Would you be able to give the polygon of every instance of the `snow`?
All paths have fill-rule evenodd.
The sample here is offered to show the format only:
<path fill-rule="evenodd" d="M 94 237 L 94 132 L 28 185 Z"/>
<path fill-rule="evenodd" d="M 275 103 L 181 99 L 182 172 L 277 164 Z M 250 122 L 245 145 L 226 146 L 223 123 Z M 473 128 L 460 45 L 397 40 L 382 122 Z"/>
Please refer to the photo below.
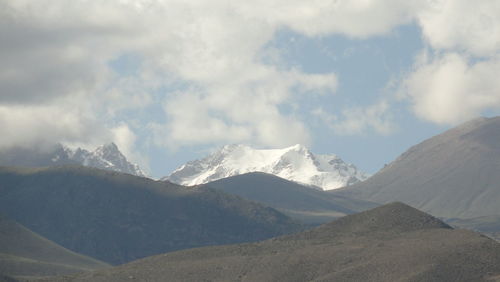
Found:
<path fill-rule="evenodd" d="M 64 146 L 64 153 L 68 159 L 84 166 L 92 167 L 109 170 L 127 173 L 139 176 L 146 177 L 146 174 L 141 170 L 137 164 L 130 163 L 114 143 L 110 143 L 98 147 L 93 151 L 89 151 L 80 148 L 74 149 Z M 57 159 L 55 158 L 51 161 L 56 162 L 59 157 L 57 155 Z"/>
<path fill-rule="evenodd" d="M 283 149 L 257 149 L 244 145 L 227 145 L 210 155 L 200 160 L 191 161 L 177 169 L 168 176 L 162 179 L 183 185 L 192 186 L 206 183 L 228 177 L 251 172 L 266 172 L 290 180 L 325 190 L 329 190 L 347 186 L 366 179 L 367 175 L 359 171 L 354 165 L 346 163 L 336 155 L 314 155 L 305 146 L 299 144 Z"/>

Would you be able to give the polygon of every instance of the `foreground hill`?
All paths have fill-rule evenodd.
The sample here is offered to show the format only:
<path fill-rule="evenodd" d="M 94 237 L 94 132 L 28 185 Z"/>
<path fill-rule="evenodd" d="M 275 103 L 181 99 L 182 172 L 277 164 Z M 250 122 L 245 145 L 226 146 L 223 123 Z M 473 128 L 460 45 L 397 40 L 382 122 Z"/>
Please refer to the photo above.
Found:
<path fill-rule="evenodd" d="M 171 182 L 189 186 L 203 184 L 223 178 L 253 172 L 263 172 L 271 174 L 293 181 L 308 185 L 312 188 L 327 190 L 346 186 L 367 179 L 367 175 L 359 171 L 354 165 L 346 163 L 336 155 L 315 155 L 302 145 L 296 145 L 281 149 L 257 149 L 244 145 L 226 145 L 219 150 L 202 159 L 188 162 L 180 167 L 163 179 Z"/>
<path fill-rule="evenodd" d="M 500 117 L 494 118 L 482 118 L 471 121 L 427 140 L 411 148 L 397 159 L 366 181 L 334 192 L 350 197 L 381 203 L 386 203 L 394 201 L 402 201 L 436 216 L 446 218 L 460 218 L 465 219 L 492 216 L 500 216 L 500 146 Z"/>
<path fill-rule="evenodd" d="M 208 183 L 206 186 L 220 190 L 230 194 L 233 194 L 252 201 L 258 202 L 276 209 L 286 214 L 291 217 L 308 224 L 320 224 L 328 222 L 339 217 L 365 210 L 379 205 L 373 203 L 364 201 L 351 199 L 343 196 L 339 196 L 319 190 L 313 189 L 297 183 L 266 173 L 254 172 L 222 179 Z"/>
<path fill-rule="evenodd" d="M 61 274 L 66 274 L 91 270 L 101 269 L 109 266 L 109 265 L 91 258 L 77 254 L 56 244 L 53 242 L 44 238 L 13 221 L 7 219 L 0 215 L 0 273 L 13 277 L 22 277 L 26 278 L 30 277 L 49 276 Z"/>
<path fill-rule="evenodd" d="M 300 227 L 293 220 L 273 209 L 265 207 L 219 191 L 205 188 L 189 189 L 173 184 L 120 173 L 82 167 L 68 167 L 37 169 L 16 169 L 2 167 L 0 171 L 0 211 L 35 232 L 73 251 L 93 257 L 112 264 L 117 264 L 160 253 L 187 248 L 212 245 L 254 241 L 296 231 Z"/>
<path fill-rule="evenodd" d="M 51 278 L 51 281 L 129 281 L 133 279 L 140 281 L 392 281 L 485 281 L 489 279 L 500 281 L 500 244 L 493 240 L 472 231 L 456 230 L 433 217 L 401 203 L 393 203 L 354 215 L 347 216 L 333 222 L 308 231 L 256 243 L 201 248 L 188 250 L 151 257 L 113 268 L 63 277 Z"/>

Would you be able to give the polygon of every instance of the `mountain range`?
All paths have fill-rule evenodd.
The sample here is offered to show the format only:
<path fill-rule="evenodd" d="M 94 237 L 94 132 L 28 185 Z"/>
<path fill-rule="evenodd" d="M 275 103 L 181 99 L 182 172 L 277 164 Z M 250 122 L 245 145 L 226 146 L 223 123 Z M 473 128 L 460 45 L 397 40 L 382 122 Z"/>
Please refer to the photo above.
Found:
<path fill-rule="evenodd" d="M 0 167 L 0 212 L 45 239 L 73 251 L 119 266 L 80 274 L 46 278 L 41 281 L 122 281 L 127 280 L 166 281 L 226 281 L 230 280 L 269 281 L 500 281 L 500 248 L 498 243 L 485 236 L 472 231 L 453 229 L 459 227 L 480 231 L 494 238 L 500 238 L 500 173 L 500 117 L 473 120 L 415 145 L 372 177 L 342 188 L 330 189 L 303 180 L 328 179 L 326 166 L 336 163 L 331 159 L 316 156 L 300 145 L 278 150 L 257 150 L 241 145 L 226 146 L 205 159 L 188 163 L 168 177 L 195 181 L 196 185 L 188 187 L 172 183 L 165 179 L 158 181 L 121 172 L 65 164 L 71 154 L 22 155 L 11 159 L 18 163 L 44 163 L 50 155 L 50 162 L 64 166 L 28 168 Z M 0 271 L 0 281 L 12 279 L 8 273 Z M 303 230 L 325 222 L 330 222 L 313 229 Z M 72 164 L 82 164 L 86 162 L 70 160 Z M 0 160 L 7 160 L 9 155 L 2 154 Z"/>
<path fill-rule="evenodd" d="M 155 256 L 112 268 L 62 277 L 51 277 L 49 281 L 104 281 L 108 282 L 137 280 L 144 281 L 354 281 L 500 281 L 500 243 L 472 231 L 456 230 L 436 218 L 401 203 L 393 203 L 354 215 L 350 215 L 308 231 L 255 243 L 199 248 Z"/>
<path fill-rule="evenodd" d="M 79 165 L 132 174 L 137 176 L 146 177 L 146 175 L 139 167 L 139 166 L 128 161 L 126 157 L 120 151 L 115 143 L 104 144 L 91 151 L 80 148 L 72 149 L 59 143 L 49 146 L 37 147 L 29 148 L 21 147 L 6 149 L 0 151 L 0 165 L 5 166 L 30 167 L 39 167 L 69 165 Z"/>
<path fill-rule="evenodd" d="M 288 180 L 293 181 L 323 190 L 330 190 L 350 185 L 366 179 L 368 175 L 358 170 L 354 165 L 346 163 L 336 155 L 315 155 L 302 145 L 297 145 L 281 149 L 257 149 L 244 145 L 226 145 L 203 159 L 191 161 L 183 165 L 163 179 L 175 183 L 188 186 L 203 184 L 223 178 L 253 172 L 263 172 L 275 175 Z"/>

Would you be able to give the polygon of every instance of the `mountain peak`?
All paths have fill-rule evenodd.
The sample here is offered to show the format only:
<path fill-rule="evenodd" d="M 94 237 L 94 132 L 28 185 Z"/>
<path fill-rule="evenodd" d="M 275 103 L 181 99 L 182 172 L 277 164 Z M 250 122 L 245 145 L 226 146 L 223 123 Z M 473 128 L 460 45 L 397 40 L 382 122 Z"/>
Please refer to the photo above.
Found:
<path fill-rule="evenodd" d="M 80 148 L 71 148 L 63 144 L 58 143 L 40 148 L 15 148 L 0 152 L 0 165 L 30 167 L 58 166 L 63 165 L 80 165 L 122 172 L 140 176 L 146 176 L 139 166 L 128 161 L 126 157 L 121 152 L 116 144 L 112 142 L 100 146 L 92 151 Z"/>
<path fill-rule="evenodd" d="M 115 143 L 111 142 L 100 146 L 95 149 L 92 153 L 98 156 L 103 157 L 107 159 L 112 158 L 121 162 L 125 161 L 127 159 L 126 158 L 121 152 L 118 148 L 118 147 Z"/>
<path fill-rule="evenodd" d="M 104 144 L 98 147 L 97 148 L 96 150 L 100 150 L 98 149 L 104 150 L 113 151 L 117 151 L 119 152 L 118 146 L 113 142 L 109 142 L 111 143 Z"/>
<path fill-rule="evenodd" d="M 296 144 L 294 145 L 287 148 L 287 149 L 291 151 L 293 150 L 294 151 L 303 151 L 305 152 L 309 151 L 304 145 L 300 144 Z"/>
<path fill-rule="evenodd" d="M 108 143 L 97 147 L 94 151 L 90 152 L 85 150 L 80 150 L 78 156 L 81 160 L 84 165 L 99 168 L 123 172 L 139 176 L 145 176 L 144 172 L 137 165 L 130 162 L 127 159 L 119 149 L 117 145 L 113 142 Z"/>
<path fill-rule="evenodd" d="M 255 149 L 247 145 L 234 144 L 224 146 L 217 151 L 202 159 L 188 162 L 163 179 L 175 183 L 189 186 L 203 184 L 223 178 L 251 172 L 263 172 L 275 175 L 293 181 L 327 190 L 334 189 L 355 183 L 368 178 L 365 174 L 357 170 L 355 166 L 346 163 L 334 155 L 313 155 L 304 145 L 298 144 L 281 149 Z"/>

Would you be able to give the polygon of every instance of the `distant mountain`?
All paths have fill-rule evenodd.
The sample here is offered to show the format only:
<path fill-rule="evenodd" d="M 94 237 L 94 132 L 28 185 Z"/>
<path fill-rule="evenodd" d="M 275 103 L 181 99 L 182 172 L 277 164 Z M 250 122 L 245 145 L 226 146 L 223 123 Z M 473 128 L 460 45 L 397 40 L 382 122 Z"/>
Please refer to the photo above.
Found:
<path fill-rule="evenodd" d="M 394 203 L 353 215 L 347 216 L 309 231 L 256 243 L 212 247 L 187 250 L 151 257 L 116 267 L 89 273 L 82 273 L 63 278 L 53 277 L 51 281 L 102 281 L 111 282 L 136 280 L 141 281 L 322 281 L 493 281 L 500 281 L 500 244 L 486 237 L 471 231 L 453 229 L 444 223 L 433 217 L 401 203 Z"/>
<path fill-rule="evenodd" d="M 38 235 L 24 227 L 0 215 L 0 273 L 12 277 L 34 278 L 37 277 L 59 275 L 98 269 L 109 267 L 109 265 L 91 258 L 80 255 L 62 247 L 49 240 Z"/>
<path fill-rule="evenodd" d="M 475 119 L 427 140 L 412 147 L 398 158 L 368 180 L 356 184 L 345 189 L 335 190 L 334 194 L 380 203 L 386 203 L 394 201 L 401 201 L 442 218 L 458 218 L 465 219 L 489 216 L 500 216 L 500 117 Z"/>
<path fill-rule="evenodd" d="M 109 143 L 98 147 L 93 151 L 89 151 L 80 148 L 72 149 L 61 144 L 56 144 L 52 146 L 28 148 L 13 148 L 6 150 L 0 151 L 0 165 L 7 166 L 34 167 L 54 166 L 61 165 L 75 164 L 91 167 L 127 173 L 144 177 L 147 175 L 135 164 L 129 162 L 114 143 Z"/>
<path fill-rule="evenodd" d="M 227 145 L 203 159 L 189 162 L 177 169 L 168 176 L 162 179 L 175 183 L 190 186 L 206 183 L 228 177 L 251 172 L 263 172 L 275 175 L 291 181 L 313 186 L 319 189 L 328 190 L 346 186 L 365 180 L 368 176 L 357 169 L 354 165 L 346 163 L 336 155 L 315 155 L 302 145 L 297 145 L 282 149 L 259 150 L 243 145 Z"/>
<path fill-rule="evenodd" d="M 303 227 L 278 211 L 213 189 L 201 188 L 186 189 L 182 186 L 121 173 L 77 166 L 25 169 L 0 167 L 0 212 L 37 233 L 73 251 L 93 257 L 112 264 L 117 264 L 160 253 L 193 247 L 254 241 L 297 231 Z"/>
<path fill-rule="evenodd" d="M 221 179 L 205 184 L 208 187 L 214 188 L 225 192 L 231 194 L 237 195 L 248 200 L 255 201 L 274 208 L 286 214 L 291 217 L 308 224 L 319 224 L 328 222 L 339 217 L 365 210 L 377 206 L 378 204 L 364 201 L 347 198 L 348 197 L 334 195 L 325 191 L 318 190 L 269 174 L 258 172 L 254 172 Z"/>

